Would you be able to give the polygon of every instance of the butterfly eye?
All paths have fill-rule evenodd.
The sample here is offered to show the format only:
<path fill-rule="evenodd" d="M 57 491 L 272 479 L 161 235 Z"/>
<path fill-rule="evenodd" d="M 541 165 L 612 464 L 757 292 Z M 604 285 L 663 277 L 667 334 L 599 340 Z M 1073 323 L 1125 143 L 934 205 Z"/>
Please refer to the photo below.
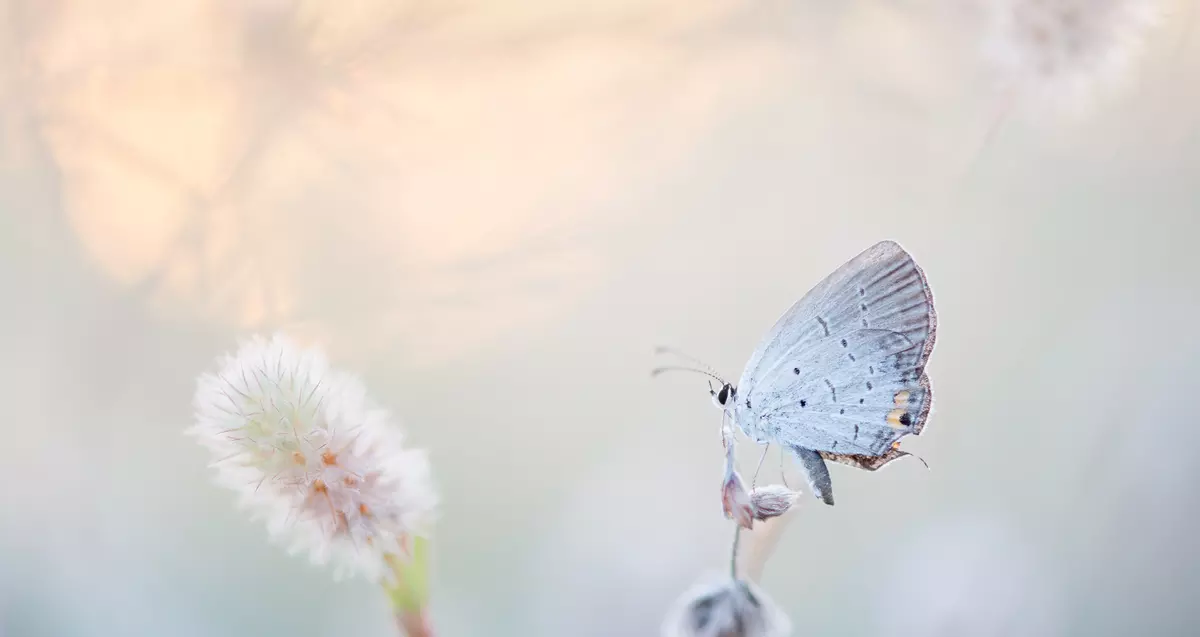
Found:
<path fill-rule="evenodd" d="M 724 406 L 727 402 L 731 390 L 731 386 L 729 384 L 725 384 L 717 395 L 716 399 L 719 405 Z"/>

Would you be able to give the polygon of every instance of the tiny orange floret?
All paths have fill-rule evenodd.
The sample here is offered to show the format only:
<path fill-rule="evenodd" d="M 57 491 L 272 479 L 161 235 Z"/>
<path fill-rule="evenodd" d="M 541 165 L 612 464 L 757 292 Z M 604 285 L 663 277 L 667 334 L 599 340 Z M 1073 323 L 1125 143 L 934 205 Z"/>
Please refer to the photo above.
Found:
<path fill-rule="evenodd" d="M 343 478 L 343 482 L 345 486 L 349 487 L 353 487 L 357 484 L 357 480 L 353 475 L 348 475 Z"/>
<path fill-rule="evenodd" d="M 336 454 L 326 449 L 321 456 L 322 462 L 327 466 L 333 466 L 337 464 L 337 459 Z"/>
<path fill-rule="evenodd" d="M 358 508 L 361 515 L 366 516 L 370 516 L 370 510 L 368 506 L 364 503 L 360 503 Z"/>
<path fill-rule="evenodd" d="M 327 493 L 327 487 L 323 480 L 317 478 L 312 484 L 312 490 L 317 493 Z"/>
<path fill-rule="evenodd" d="M 292 458 L 295 464 L 302 465 L 306 463 L 306 456 L 299 450 L 292 452 Z"/>

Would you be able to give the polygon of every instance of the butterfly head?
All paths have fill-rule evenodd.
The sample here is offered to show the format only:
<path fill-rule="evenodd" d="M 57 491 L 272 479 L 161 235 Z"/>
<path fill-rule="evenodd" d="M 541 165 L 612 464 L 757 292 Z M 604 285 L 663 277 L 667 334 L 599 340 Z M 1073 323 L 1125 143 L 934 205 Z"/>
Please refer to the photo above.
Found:
<path fill-rule="evenodd" d="M 719 390 L 715 389 L 710 385 L 710 394 L 715 404 L 719 409 L 724 410 L 730 406 L 736 394 L 736 389 L 729 383 L 724 383 Z"/>

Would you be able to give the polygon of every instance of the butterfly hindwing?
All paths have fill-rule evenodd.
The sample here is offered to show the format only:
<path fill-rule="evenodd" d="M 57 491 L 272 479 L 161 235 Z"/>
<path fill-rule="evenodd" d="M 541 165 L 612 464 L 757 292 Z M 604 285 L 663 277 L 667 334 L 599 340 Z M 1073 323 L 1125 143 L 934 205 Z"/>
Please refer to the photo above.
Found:
<path fill-rule="evenodd" d="M 825 341 L 790 369 L 780 368 L 777 374 L 745 396 L 738 408 L 738 421 L 747 432 L 761 439 L 773 439 L 787 446 L 798 446 L 818 451 L 870 455 L 882 454 L 903 435 L 914 433 L 928 396 L 916 378 L 914 366 L 919 356 L 919 348 L 902 335 L 882 330 L 857 330 L 836 341 Z"/>

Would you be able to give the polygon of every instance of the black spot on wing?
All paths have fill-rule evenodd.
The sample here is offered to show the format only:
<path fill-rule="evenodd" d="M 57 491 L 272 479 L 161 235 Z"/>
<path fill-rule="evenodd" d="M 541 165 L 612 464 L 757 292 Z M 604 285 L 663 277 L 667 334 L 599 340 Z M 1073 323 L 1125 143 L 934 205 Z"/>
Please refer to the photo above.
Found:
<path fill-rule="evenodd" d="M 824 331 L 824 336 L 829 336 L 830 333 L 827 322 L 821 317 L 817 315 L 816 320 L 822 327 Z"/>

